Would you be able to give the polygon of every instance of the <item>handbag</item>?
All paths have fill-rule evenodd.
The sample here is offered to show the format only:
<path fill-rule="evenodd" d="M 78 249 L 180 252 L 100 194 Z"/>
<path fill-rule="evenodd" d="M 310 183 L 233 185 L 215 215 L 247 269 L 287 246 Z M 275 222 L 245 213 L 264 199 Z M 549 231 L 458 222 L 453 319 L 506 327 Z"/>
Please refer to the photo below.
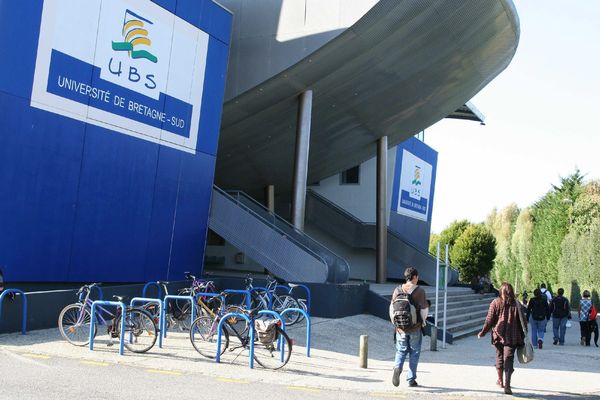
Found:
<path fill-rule="evenodd" d="M 520 364 L 526 364 L 530 362 L 534 359 L 534 352 L 533 347 L 529 339 L 528 334 L 527 325 L 522 312 L 521 307 L 518 303 L 517 306 L 519 317 L 523 331 L 524 337 L 524 344 L 517 347 L 517 358 Z"/>

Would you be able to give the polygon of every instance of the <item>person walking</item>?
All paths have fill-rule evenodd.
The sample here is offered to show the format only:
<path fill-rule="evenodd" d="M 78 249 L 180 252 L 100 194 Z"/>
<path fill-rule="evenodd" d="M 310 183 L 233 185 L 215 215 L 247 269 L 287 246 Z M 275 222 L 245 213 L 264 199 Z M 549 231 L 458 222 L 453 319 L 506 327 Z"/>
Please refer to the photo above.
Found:
<path fill-rule="evenodd" d="M 590 316 L 592 312 L 593 305 L 590 294 L 589 290 L 584 290 L 582 296 L 584 297 L 579 301 L 578 315 L 580 326 L 581 338 L 580 345 L 590 346 L 591 336 L 591 320 Z"/>
<path fill-rule="evenodd" d="M 569 301 L 564 296 L 564 288 L 558 288 L 557 295 L 552 300 L 550 306 L 550 310 L 552 318 L 553 328 L 553 345 L 564 345 L 567 321 L 572 318 L 571 317 Z"/>
<path fill-rule="evenodd" d="M 527 308 L 527 319 L 531 325 L 531 336 L 532 344 L 537 345 L 539 349 L 543 349 L 543 343 L 547 322 L 551 315 L 546 296 L 542 294 L 541 290 L 536 288 L 534 291 L 534 297 L 529 302 Z"/>
<path fill-rule="evenodd" d="M 418 272 L 416 268 L 410 267 L 405 270 L 404 275 L 406 283 L 397 287 L 393 293 L 390 305 L 390 318 L 395 325 L 395 336 L 396 352 L 392 380 L 393 386 L 399 386 L 399 381 L 403 366 L 407 356 L 409 357 L 409 371 L 406 379 L 410 387 L 415 387 L 419 385 L 416 380 L 417 376 L 417 368 L 421 350 L 422 336 L 422 328 L 425 326 L 428 313 L 428 304 L 424 289 L 418 286 Z M 399 304 L 398 300 L 406 299 L 410 303 L 409 308 L 414 314 L 414 323 L 403 329 L 399 328 L 395 321 L 394 310 L 395 303 Z"/>
<path fill-rule="evenodd" d="M 511 378 L 514 371 L 514 357 L 516 348 L 524 344 L 524 330 L 521 324 L 519 307 L 522 307 L 515 298 L 514 289 L 509 283 L 503 282 L 500 288 L 500 297 L 494 299 L 491 303 L 489 307 L 485 322 L 482 329 L 478 334 L 479 339 L 484 337 L 487 332 L 491 330 L 491 343 L 495 347 L 496 353 L 497 385 L 504 388 L 504 394 L 512 394 L 511 385 Z"/>
<path fill-rule="evenodd" d="M 540 286 L 540 290 L 543 296 L 545 296 L 548 303 L 550 303 L 552 300 L 552 293 L 546 288 L 546 284 L 545 283 L 541 283 Z"/>

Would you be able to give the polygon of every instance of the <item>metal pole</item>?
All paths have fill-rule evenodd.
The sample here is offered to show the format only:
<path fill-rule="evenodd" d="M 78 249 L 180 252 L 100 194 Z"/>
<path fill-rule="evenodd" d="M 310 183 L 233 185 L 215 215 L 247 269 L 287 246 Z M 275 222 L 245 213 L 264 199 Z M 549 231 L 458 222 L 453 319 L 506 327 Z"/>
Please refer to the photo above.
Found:
<path fill-rule="evenodd" d="M 435 302 L 434 325 L 435 326 L 431 327 L 430 348 L 431 351 L 437 351 L 437 337 L 438 321 L 439 299 L 439 266 L 440 244 L 439 240 L 437 244 L 436 259 L 436 279 Z"/>
<path fill-rule="evenodd" d="M 385 283 L 387 278 L 387 199 L 387 157 L 388 143 L 387 136 L 382 136 L 377 143 L 377 151 L 376 204 L 376 279 L 377 283 Z"/>
<path fill-rule="evenodd" d="M 292 223 L 300 231 L 304 231 L 304 224 L 306 193 L 310 139 L 311 123 L 312 101 L 313 94 L 312 90 L 308 90 L 300 94 L 297 123 L 295 157 L 293 185 L 292 204 Z"/>
<path fill-rule="evenodd" d="M 450 245 L 446 244 L 445 264 L 444 283 L 444 300 L 443 323 L 443 333 L 442 348 L 446 349 L 446 339 L 447 317 L 447 304 L 448 282 L 448 273 L 449 257 L 448 253 Z"/>
<path fill-rule="evenodd" d="M 360 337 L 359 348 L 359 367 L 362 368 L 367 368 L 368 358 L 368 335 L 361 335 Z"/>
<path fill-rule="evenodd" d="M 267 185 L 265 188 L 265 206 L 268 208 L 271 213 L 275 213 L 275 186 L 273 185 Z"/>

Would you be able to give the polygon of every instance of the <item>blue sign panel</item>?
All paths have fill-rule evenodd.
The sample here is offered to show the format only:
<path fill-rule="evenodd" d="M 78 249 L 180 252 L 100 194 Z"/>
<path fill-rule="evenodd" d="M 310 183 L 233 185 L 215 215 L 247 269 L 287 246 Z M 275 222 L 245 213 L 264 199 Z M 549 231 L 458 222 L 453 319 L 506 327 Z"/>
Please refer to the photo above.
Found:
<path fill-rule="evenodd" d="M 232 14 L 209 0 L 34 0 L 23 2 L 0 2 L 0 109 L 4 110 L 0 118 L 0 182 L 4 195 L 0 197 L 0 267 L 6 281 L 73 281 L 136 282 L 149 280 L 182 278 L 183 270 L 201 272 L 227 66 Z"/>
<path fill-rule="evenodd" d="M 397 146 L 396 161 L 394 172 L 394 178 L 390 219 L 390 228 L 394 230 L 408 242 L 426 252 L 428 249 L 437 163 L 437 152 L 416 138 L 411 138 Z"/>

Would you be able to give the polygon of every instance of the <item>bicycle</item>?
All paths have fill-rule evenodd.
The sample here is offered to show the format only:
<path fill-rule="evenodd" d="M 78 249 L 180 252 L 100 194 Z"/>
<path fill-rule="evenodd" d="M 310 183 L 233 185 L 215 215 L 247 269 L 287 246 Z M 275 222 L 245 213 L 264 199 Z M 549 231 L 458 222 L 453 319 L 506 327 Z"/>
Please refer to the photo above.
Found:
<path fill-rule="evenodd" d="M 267 279 L 266 289 L 270 292 L 272 301 L 272 310 L 281 314 L 283 310 L 290 308 L 298 308 L 302 307 L 295 298 L 288 294 L 289 292 L 285 294 L 277 294 L 276 290 L 278 285 L 277 280 L 268 274 Z M 254 291 L 252 301 L 253 299 L 252 308 L 265 309 L 269 309 L 268 304 L 268 293 Z M 300 321 L 303 316 L 301 312 L 290 311 L 292 312 L 285 313 L 283 317 L 287 327 L 290 326 Z M 253 278 L 249 275 L 245 279 L 246 289 L 252 291 L 253 287 Z"/>
<path fill-rule="evenodd" d="M 192 281 L 190 287 L 178 290 L 178 295 L 196 297 L 196 301 L 194 306 L 196 315 L 200 316 L 207 313 L 211 313 L 219 307 L 207 302 L 205 296 L 196 296 L 201 293 L 215 292 L 216 289 L 213 281 L 205 281 L 197 278 L 188 272 L 185 272 L 185 278 Z M 189 301 L 177 300 L 168 302 L 166 310 L 166 324 L 167 330 L 177 325 L 181 331 L 189 329 L 191 316 L 191 304 Z M 159 324 L 159 309 L 156 304 L 150 303 L 143 307 L 150 313 L 157 324 Z M 167 285 L 170 283 L 166 281 L 157 281 L 156 283 L 160 286 L 165 294 L 165 296 L 169 294 Z M 227 308 L 237 312 L 236 306 L 231 306 Z"/>
<path fill-rule="evenodd" d="M 291 355 L 292 349 L 292 342 L 281 326 L 281 321 L 271 323 L 263 323 L 267 329 L 256 334 L 254 340 L 254 360 L 263 367 L 269 369 L 279 369 L 286 365 Z M 221 293 L 223 299 L 220 304 L 219 311 L 210 315 L 204 315 L 197 318 L 192 324 L 190 331 L 190 339 L 197 352 L 203 356 L 212 359 L 216 357 L 217 330 L 219 322 L 228 312 L 224 310 L 224 299 L 227 293 Z M 232 316 L 223 326 L 222 331 L 220 354 L 224 354 L 227 349 L 232 352 L 238 349 L 250 349 L 250 329 L 238 329 L 235 323 L 231 323 Z M 246 310 L 241 308 L 237 311 L 248 316 L 253 326 L 262 325 L 256 321 L 263 321 L 258 314 L 259 309 Z M 239 340 L 239 344 L 229 348 L 231 334 Z M 284 347 L 284 356 L 281 360 L 280 347 L 282 343 Z"/>
<path fill-rule="evenodd" d="M 83 286 L 77 291 L 78 302 L 65 306 L 58 317 L 58 327 L 62 337 L 70 343 L 76 346 L 84 346 L 89 344 L 91 319 L 91 309 L 93 301 L 89 298 L 91 289 L 100 284 L 95 283 Z M 152 316 L 144 309 L 127 306 L 125 310 L 125 321 L 124 346 L 129 350 L 136 353 L 144 353 L 151 349 L 156 342 L 158 330 Z M 94 330 L 93 336 L 97 336 L 98 324 L 107 326 L 107 330 L 110 340 L 108 346 L 112 345 L 112 339 L 120 337 L 120 329 L 121 309 L 117 308 L 114 314 L 102 306 L 97 306 L 97 323 Z M 123 302 L 123 296 L 113 296 L 118 302 Z"/>

